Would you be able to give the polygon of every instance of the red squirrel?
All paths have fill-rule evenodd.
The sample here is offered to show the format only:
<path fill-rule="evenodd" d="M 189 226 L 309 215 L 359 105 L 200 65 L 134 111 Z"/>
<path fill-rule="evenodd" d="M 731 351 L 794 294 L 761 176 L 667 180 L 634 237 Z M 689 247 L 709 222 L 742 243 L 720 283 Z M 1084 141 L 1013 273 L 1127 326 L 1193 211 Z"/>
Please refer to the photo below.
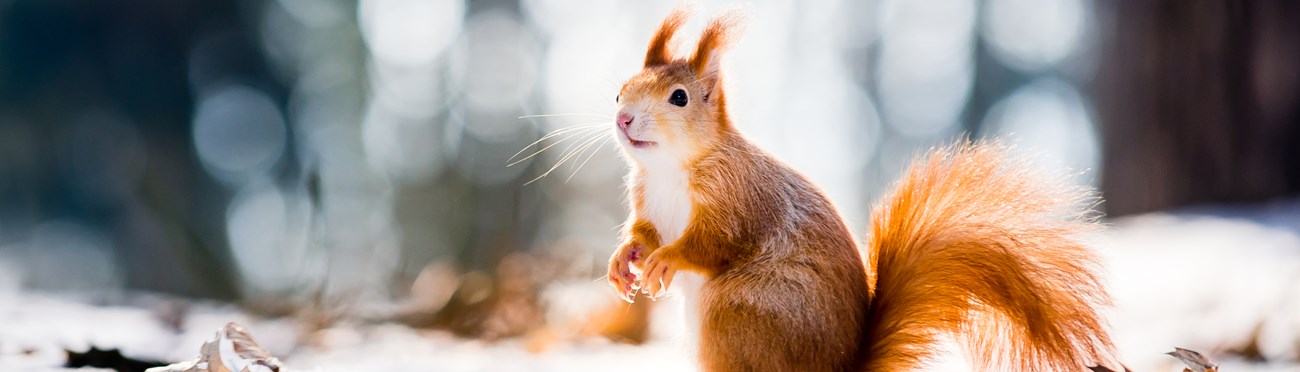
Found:
<path fill-rule="evenodd" d="M 648 46 L 643 70 L 625 82 L 618 95 L 615 134 L 631 167 L 628 185 L 631 210 L 621 245 L 609 260 L 608 279 L 622 298 L 630 303 L 640 291 L 655 299 L 669 286 L 682 286 L 702 371 L 903 371 L 923 367 L 936 354 L 940 340 L 953 334 L 976 368 L 1022 371 L 1075 370 L 1111 361 L 1114 350 L 1097 307 L 1109 302 L 1096 270 L 1097 258 L 1078 238 L 1096 225 L 1086 213 L 1070 214 L 1089 194 L 1053 183 L 1008 156 L 1006 147 L 996 143 L 963 141 L 921 157 L 872 211 L 868 242 L 861 249 L 834 206 L 814 183 L 744 138 L 728 117 L 719 56 L 733 40 L 738 16 L 732 13 L 711 20 L 689 58 L 675 58 L 671 47 L 674 34 L 689 15 L 680 8 L 665 19 Z"/>

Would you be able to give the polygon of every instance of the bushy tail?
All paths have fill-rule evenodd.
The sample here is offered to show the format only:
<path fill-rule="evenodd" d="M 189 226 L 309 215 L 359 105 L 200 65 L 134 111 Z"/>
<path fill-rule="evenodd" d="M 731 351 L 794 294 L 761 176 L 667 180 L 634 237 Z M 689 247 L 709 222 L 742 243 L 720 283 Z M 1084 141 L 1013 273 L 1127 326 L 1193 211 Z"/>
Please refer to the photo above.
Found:
<path fill-rule="evenodd" d="M 1113 361 L 1113 348 L 1096 307 L 1110 301 L 1097 273 L 1096 258 L 1077 238 L 1097 225 L 1090 219 L 1090 194 L 1079 188 L 1066 187 L 1008 158 L 1005 145 L 965 142 L 935 151 L 915 163 L 891 194 L 882 200 L 873 213 L 868 258 L 872 294 L 866 362 L 867 371 L 906 371 L 922 366 L 934 353 L 944 334 L 953 334 L 965 347 L 977 370 L 1039 371 L 1079 370 Z"/>

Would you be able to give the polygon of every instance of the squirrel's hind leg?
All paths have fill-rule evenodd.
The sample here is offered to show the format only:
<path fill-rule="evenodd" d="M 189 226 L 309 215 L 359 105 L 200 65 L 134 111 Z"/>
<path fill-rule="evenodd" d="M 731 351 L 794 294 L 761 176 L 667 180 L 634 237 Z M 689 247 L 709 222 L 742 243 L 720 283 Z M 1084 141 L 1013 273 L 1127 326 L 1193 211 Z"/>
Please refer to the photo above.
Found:
<path fill-rule="evenodd" d="M 744 278 L 727 275 L 720 276 L 706 284 L 701 294 L 699 354 L 702 371 L 851 371 L 859 353 L 859 327 L 848 328 L 844 321 L 855 322 L 853 309 L 836 309 L 847 301 L 826 297 L 837 292 L 808 288 L 822 283 L 808 283 L 808 278 L 787 278 L 770 274 L 766 275 L 749 275 Z"/>

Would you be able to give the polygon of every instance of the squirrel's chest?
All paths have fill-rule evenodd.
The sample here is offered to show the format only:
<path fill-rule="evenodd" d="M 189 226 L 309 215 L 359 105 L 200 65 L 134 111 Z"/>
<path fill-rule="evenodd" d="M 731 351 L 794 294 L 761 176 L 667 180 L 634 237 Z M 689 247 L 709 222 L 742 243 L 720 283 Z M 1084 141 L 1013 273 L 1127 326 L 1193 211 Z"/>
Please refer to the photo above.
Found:
<path fill-rule="evenodd" d="M 649 174 L 641 180 L 643 198 L 644 203 L 642 212 L 645 218 L 649 220 L 660 234 L 661 244 L 669 244 L 681 237 L 690 219 L 692 204 L 687 176 L 684 171 L 669 171 Z"/>
<path fill-rule="evenodd" d="M 688 179 L 685 172 L 659 172 L 640 179 L 643 201 L 642 217 L 651 222 L 659 233 L 662 244 L 671 244 L 681 237 L 690 220 L 693 203 L 690 193 Z M 685 336 L 690 348 L 698 346 L 700 323 L 700 295 L 706 279 L 698 274 L 680 270 L 672 285 L 674 290 L 679 292 L 684 300 Z"/>

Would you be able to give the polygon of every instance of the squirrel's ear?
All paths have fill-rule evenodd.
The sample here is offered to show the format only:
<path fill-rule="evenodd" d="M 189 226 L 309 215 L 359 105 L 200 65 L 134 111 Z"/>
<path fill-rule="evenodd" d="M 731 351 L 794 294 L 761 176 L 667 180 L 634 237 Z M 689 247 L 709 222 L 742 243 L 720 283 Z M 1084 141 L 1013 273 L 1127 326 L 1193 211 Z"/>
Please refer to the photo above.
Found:
<path fill-rule="evenodd" d="M 737 10 L 733 10 L 712 20 L 705 29 L 694 53 L 688 62 L 693 73 L 712 91 L 720 81 L 721 75 L 721 54 L 733 42 L 734 36 L 738 31 L 739 26 L 743 19 L 743 13 Z"/>
<path fill-rule="evenodd" d="M 673 59 L 672 52 L 672 40 L 674 35 L 690 15 L 690 8 L 682 6 L 673 10 L 671 14 L 665 19 L 652 39 L 648 48 L 644 65 L 648 67 L 670 63 Z"/>

